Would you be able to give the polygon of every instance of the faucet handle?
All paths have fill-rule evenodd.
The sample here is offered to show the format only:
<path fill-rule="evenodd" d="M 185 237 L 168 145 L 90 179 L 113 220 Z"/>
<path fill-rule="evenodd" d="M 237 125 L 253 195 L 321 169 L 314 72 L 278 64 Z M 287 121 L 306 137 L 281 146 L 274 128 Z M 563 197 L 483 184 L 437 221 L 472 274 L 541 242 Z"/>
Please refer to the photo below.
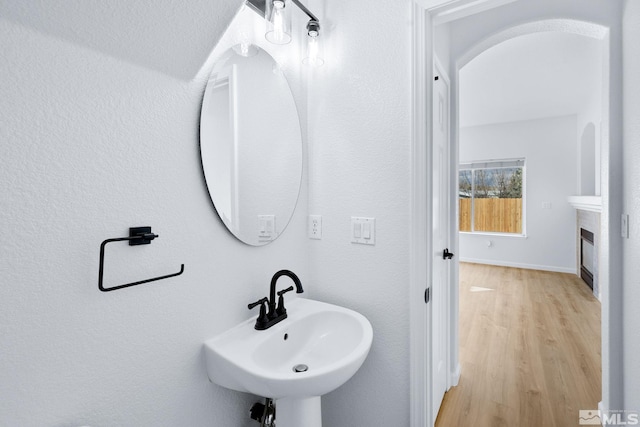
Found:
<path fill-rule="evenodd" d="M 268 298 L 265 297 L 257 301 L 249 304 L 248 305 L 248 309 L 252 309 L 260 304 L 260 311 L 256 321 L 256 330 L 259 325 L 263 325 L 267 323 L 269 319 L 266 312 L 266 303 L 268 302 Z"/>
<path fill-rule="evenodd" d="M 277 316 L 281 316 L 286 314 L 286 310 L 284 306 L 284 299 L 283 295 L 286 293 L 294 290 L 294 286 L 291 286 L 283 290 L 277 292 L 278 298 L 278 305 L 276 310 L 276 314 Z"/>
<path fill-rule="evenodd" d="M 267 296 L 255 302 L 248 304 L 248 309 L 250 309 L 250 310 L 259 305 L 268 302 Z"/>
<path fill-rule="evenodd" d="M 292 286 L 289 287 L 283 290 L 277 292 L 277 295 L 280 297 L 284 294 L 286 293 L 294 290 L 294 287 Z"/>

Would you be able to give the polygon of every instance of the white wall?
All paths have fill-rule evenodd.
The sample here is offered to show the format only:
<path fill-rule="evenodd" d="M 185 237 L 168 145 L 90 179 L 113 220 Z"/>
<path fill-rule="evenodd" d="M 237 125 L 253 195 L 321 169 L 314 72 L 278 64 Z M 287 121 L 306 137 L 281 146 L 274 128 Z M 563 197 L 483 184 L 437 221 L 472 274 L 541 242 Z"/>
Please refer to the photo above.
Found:
<path fill-rule="evenodd" d="M 593 96 L 582 111 L 578 114 L 577 121 L 577 132 L 578 168 L 577 172 L 578 180 L 577 194 L 582 195 L 595 195 L 599 196 L 601 193 L 601 178 L 600 174 L 601 164 L 601 157 L 600 152 L 602 148 L 602 121 L 603 113 L 602 90 L 598 88 L 593 91 Z"/>
<path fill-rule="evenodd" d="M 0 273 L 0 426 L 69 426 L 87 424 L 98 426 L 252 426 L 246 412 L 255 398 L 212 385 L 207 378 L 201 343 L 249 316 L 246 304 L 267 294 L 271 274 L 283 267 L 297 272 L 308 290 L 312 288 L 306 254 L 306 188 L 288 231 L 268 247 L 254 248 L 238 242 L 226 231 L 209 201 L 201 170 L 198 146 L 198 124 L 205 79 L 212 63 L 209 55 L 242 2 L 238 0 L 185 2 L 174 0 L 146 2 L 0 1 Z M 176 271 L 185 263 L 183 276 L 108 293 L 99 292 L 97 286 L 99 245 L 105 238 L 125 236 L 130 226 L 149 225 L 161 236 L 147 247 L 130 247 L 124 243 L 107 244 L 105 285 L 109 286 Z M 295 98 L 303 108 L 305 101 L 293 68 Z"/>
<path fill-rule="evenodd" d="M 318 5 L 320 17 L 326 28 L 325 65 L 311 74 L 309 98 L 309 140 L 310 146 L 309 213 L 323 215 L 323 240 L 310 241 L 311 269 L 310 294 L 320 299 L 353 308 L 367 316 L 372 323 L 374 334 L 372 349 L 362 368 L 347 384 L 323 398 L 323 425 L 334 427 L 370 426 L 409 426 L 409 323 L 408 319 L 409 249 L 410 90 L 411 14 L 410 2 L 399 2 L 387 7 L 373 7 L 367 0 L 337 1 L 310 1 L 310 7 Z M 376 246 L 367 246 L 350 243 L 350 216 L 376 217 Z"/>
<path fill-rule="evenodd" d="M 526 238 L 520 237 L 465 233 L 460 234 L 460 259 L 465 261 L 576 273 L 576 258 L 575 211 L 567 202 L 567 196 L 574 194 L 576 183 L 576 115 L 462 128 L 459 141 L 461 163 L 494 159 L 525 158 L 524 202 Z M 551 204 L 550 210 L 542 207 L 547 201 Z"/>
<path fill-rule="evenodd" d="M 603 117 L 606 113 L 603 94 L 606 90 L 603 77 L 608 74 L 607 65 L 608 61 L 604 54 L 605 41 L 597 41 L 595 51 L 600 59 L 599 63 L 600 67 L 594 68 L 589 74 L 592 80 L 592 88 L 587 92 L 591 95 L 578 113 L 577 120 L 577 145 L 579 162 L 577 171 L 578 181 L 577 195 L 601 195 L 601 178 L 600 174 L 601 164 L 601 156 L 603 129 Z"/>
<path fill-rule="evenodd" d="M 609 28 L 610 61 L 609 86 L 610 99 L 605 102 L 611 123 L 603 123 L 603 128 L 612 130 L 609 134 L 603 134 L 603 140 L 609 140 L 608 148 L 604 143 L 601 155 L 602 170 L 601 183 L 603 200 L 602 225 L 602 245 L 609 248 L 609 253 L 603 252 L 600 258 L 600 266 L 606 277 L 601 276 L 603 341 L 602 353 L 603 367 L 603 408 L 620 409 L 623 404 L 622 336 L 622 243 L 619 231 L 619 221 L 622 205 L 622 89 L 621 49 L 622 45 L 621 30 L 622 2 L 605 0 L 562 1 L 552 0 L 520 0 L 508 5 L 452 23 L 451 33 L 452 61 L 469 60 L 469 55 L 479 43 L 520 24 L 552 19 L 568 19 L 603 25 Z M 568 25 L 566 31 L 580 30 L 580 26 Z"/>
<path fill-rule="evenodd" d="M 372 321 L 375 336 L 371 354 L 353 380 L 323 399 L 323 419 L 328 426 L 409 425 L 408 259 L 410 103 L 410 3 L 388 8 L 371 8 L 368 2 L 309 1 L 308 6 L 321 17 L 327 38 L 325 67 L 309 72 L 310 173 L 313 177 L 284 236 L 262 249 L 245 246 L 227 234 L 209 202 L 200 169 L 197 126 L 204 81 L 213 61 L 209 54 L 240 2 L 190 3 L 188 9 L 171 0 L 150 5 L 102 3 L 95 11 L 80 1 L 62 4 L 35 2 L 2 4 L 0 26 L 2 45 L 2 116 L 1 222 L 3 241 L 1 248 L 0 324 L 2 329 L 0 376 L 0 425 L 182 425 L 249 426 L 245 411 L 254 398 L 218 387 L 207 381 L 201 347 L 202 342 L 250 315 L 245 305 L 266 293 L 270 275 L 278 268 L 290 268 L 299 273 L 309 296 L 357 309 Z M 161 237 L 147 248 L 132 248 L 116 242 L 108 246 L 107 284 L 139 279 L 187 264 L 185 273 L 178 278 L 106 294 L 97 291 L 98 244 L 105 238 L 125 235 L 129 226 L 149 224 Z M 348 234 L 351 215 L 377 217 L 377 246 L 352 246 Z M 323 241 L 306 240 L 307 190 L 315 195 L 308 203 L 311 213 L 323 214 Z M 303 81 L 294 68 L 289 69 L 305 135 L 307 118 Z M 398 31 L 371 33 L 371 22 L 382 22 Z M 270 53 L 283 63 L 288 48 L 271 48 Z M 139 272 L 131 266 L 137 260 L 145 265 Z"/>
<path fill-rule="evenodd" d="M 640 342 L 637 331 L 640 326 L 640 288 L 638 284 L 640 269 L 638 258 L 640 251 L 640 198 L 638 194 L 638 182 L 640 177 L 640 47 L 637 42 L 640 37 L 640 3 L 633 1 L 626 1 L 623 25 L 624 30 L 623 34 L 624 58 L 623 64 L 624 82 L 624 191 L 624 201 L 623 212 L 630 214 L 630 238 L 624 241 L 624 304 L 623 308 L 624 316 L 624 407 L 630 410 L 640 410 Z"/>

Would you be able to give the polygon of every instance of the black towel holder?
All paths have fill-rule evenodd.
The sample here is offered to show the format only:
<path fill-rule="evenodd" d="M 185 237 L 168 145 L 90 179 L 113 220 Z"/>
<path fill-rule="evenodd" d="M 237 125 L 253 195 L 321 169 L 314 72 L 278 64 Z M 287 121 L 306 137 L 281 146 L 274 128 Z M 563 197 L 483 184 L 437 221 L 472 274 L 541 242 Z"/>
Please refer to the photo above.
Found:
<path fill-rule="evenodd" d="M 98 287 L 100 291 L 105 292 L 116 290 L 138 285 L 181 275 L 184 271 L 184 264 L 181 264 L 180 272 L 144 280 L 107 288 L 103 287 L 104 257 L 105 247 L 107 243 L 119 241 L 129 241 L 130 246 L 150 244 L 152 240 L 160 236 L 151 232 L 151 227 L 131 227 L 129 230 L 129 236 L 127 237 L 106 239 L 101 243 L 100 250 L 99 279 Z"/>

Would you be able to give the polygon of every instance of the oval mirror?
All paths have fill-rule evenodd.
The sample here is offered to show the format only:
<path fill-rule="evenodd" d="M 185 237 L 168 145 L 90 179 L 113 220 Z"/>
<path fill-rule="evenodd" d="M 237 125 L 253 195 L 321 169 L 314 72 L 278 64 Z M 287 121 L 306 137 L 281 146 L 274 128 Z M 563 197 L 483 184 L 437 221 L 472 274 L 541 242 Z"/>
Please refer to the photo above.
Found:
<path fill-rule="evenodd" d="M 278 64 L 267 52 L 256 46 L 250 46 L 247 50 L 237 46 L 228 50 L 214 66 L 205 90 L 200 119 L 200 149 L 204 176 L 210 196 L 218 215 L 230 232 L 244 243 L 257 246 L 266 244 L 277 238 L 284 230 L 292 217 L 299 195 L 302 172 L 302 145 L 300 125 L 297 110 L 289 85 Z"/>

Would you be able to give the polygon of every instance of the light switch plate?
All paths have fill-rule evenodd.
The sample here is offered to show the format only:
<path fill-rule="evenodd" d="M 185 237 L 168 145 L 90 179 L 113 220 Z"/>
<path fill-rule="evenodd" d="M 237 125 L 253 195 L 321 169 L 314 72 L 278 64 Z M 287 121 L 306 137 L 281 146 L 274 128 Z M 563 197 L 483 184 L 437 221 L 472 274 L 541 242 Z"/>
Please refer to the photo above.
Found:
<path fill-rule="evenodd" d="M 275 239 L 275 215 L 258 215 L 258 238 L 260 242 L 264 242 L 269 241 Z"/>
<path fill-rule="evenodd" d="M 375 245 L 375 218 L 357 217 L 351 217 L 351 243 L 370 245 Z"/>
<path fill-rule="evenodd" d="M 622 214 L 621 217 L 621 237 L 624 238 L 629 238 L 629 215 L 627 214 Z"/>

